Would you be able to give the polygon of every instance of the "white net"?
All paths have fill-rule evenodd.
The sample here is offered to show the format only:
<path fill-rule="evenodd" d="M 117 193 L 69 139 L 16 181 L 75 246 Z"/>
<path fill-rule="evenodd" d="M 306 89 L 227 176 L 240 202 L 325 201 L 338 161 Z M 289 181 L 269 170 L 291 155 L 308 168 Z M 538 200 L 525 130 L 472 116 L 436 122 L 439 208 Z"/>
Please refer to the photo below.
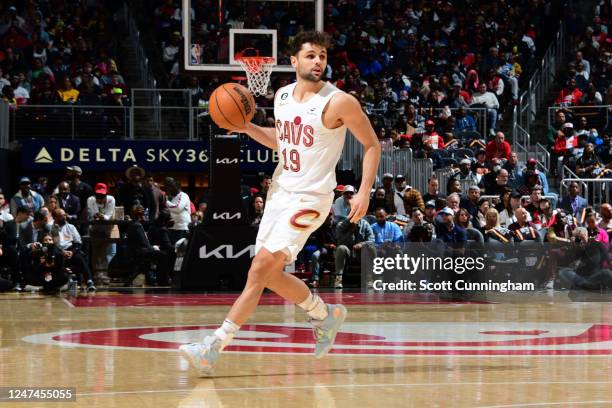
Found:
<path fill-rule="evenodd" d="M 272 69 L 274 65 L 274 59 L 267 57 L 242 57 L 237 59 L 237 60 L 245 71 L 247 75 L 248 85 L 248 89 L 252 92 L 255 97 L 266 95 Z"/>

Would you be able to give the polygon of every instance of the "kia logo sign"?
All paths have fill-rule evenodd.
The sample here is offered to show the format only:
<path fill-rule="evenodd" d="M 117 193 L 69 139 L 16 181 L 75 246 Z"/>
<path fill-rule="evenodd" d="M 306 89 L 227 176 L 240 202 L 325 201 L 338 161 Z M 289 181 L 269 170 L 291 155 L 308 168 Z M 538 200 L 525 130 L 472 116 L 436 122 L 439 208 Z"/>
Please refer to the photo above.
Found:
<path fill-rule="evenodd" d="M 232 159 L 226 158 L 221 158 L 223 159 L 217 158 L 216 160 L 216 164 L 237 164 L 239 163 L 239 159 L 237 158 Z"/>
<path fill-rule="evenodd" d="M 218 220 L 218 219 L 222 220 L 226 220 L 241 219 L 241 213 L 237 212 L 238 213 L 231 214 L 228 212 L 224 212 L 222 213 L 213 213 L 213 220 Z"/>
<path fill-rule="evenodd" d="M 251 258 L 255 256 L 255 245 L 249 245 L 241 249 L 237 248 L 232 245 L 221 245 L 213 249 L 209 250 L 205 244 L 199 249 L 199 256 L 201 259 L 205 259 L 213 257 L 219 259 L 233 259 L 238 258 L 248 253 Z"/>

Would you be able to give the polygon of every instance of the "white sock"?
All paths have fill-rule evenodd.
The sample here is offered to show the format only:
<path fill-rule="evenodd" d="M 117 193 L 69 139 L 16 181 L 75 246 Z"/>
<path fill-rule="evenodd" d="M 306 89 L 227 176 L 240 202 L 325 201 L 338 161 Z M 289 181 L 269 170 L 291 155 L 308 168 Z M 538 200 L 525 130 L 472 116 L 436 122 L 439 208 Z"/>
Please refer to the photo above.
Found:
<path fill-rule="evenodd" d="M 312 293 L 309 293 L 308 297 L 302 302 L 297 305 L 305 311 L 306 311 L 307 315 L 314 319 L 318 320 L 322 320 L 326 318 L 328 314 L 327 308 L 324 301 L 317 295 L 313 295 Z"/>
<path fill-rule="evenodd" d="M 225 319 L 223 323 L 213 334 L 220 339 L 222 343 L 221 350 L 227 346 L 232 340 L 235 334 L 239 329 L 240 327 L 228 319 Z"/>

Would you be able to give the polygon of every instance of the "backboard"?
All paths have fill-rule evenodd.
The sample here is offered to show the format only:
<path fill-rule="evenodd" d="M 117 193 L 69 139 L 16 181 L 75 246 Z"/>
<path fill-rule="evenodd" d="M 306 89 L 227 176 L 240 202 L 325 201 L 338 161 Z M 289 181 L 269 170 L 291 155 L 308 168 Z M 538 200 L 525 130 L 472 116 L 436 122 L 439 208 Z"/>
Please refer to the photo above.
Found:
<path fill-rule="evenodd" d="M 293 72 L 289 59 L 288 47 L 296 33 L 303 30 L 323 30 L 323 0 L 291 0 L 287 1 L 273 0 L 182 0 L 182 16 L 193 16 L 182 20 L 182 26 L 184 46 L 184 67 L 186 71 L 243 71 L 234 57 L 239 52 L 247 48 L 253 48 L 261 55 L 275 58 L 276 64 L 272 69 L 273 72 Z"/>

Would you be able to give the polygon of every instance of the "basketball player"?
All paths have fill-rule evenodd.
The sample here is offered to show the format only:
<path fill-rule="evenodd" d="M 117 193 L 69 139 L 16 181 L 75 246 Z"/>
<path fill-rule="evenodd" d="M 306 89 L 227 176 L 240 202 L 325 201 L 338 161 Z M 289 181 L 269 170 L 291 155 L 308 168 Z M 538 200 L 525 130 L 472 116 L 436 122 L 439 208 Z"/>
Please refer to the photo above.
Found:
<path fill-rule="evenodd" d="M 336 184 L 335 168 L 341 154 L 347 129 L 364 145 L 362 182 L 358 192 L 353 198 L 348 219 L 356 223 L 367 213 L 369 196 L 380 159 L 380 145 L 368 119 L 363 112 L 358 101 L 322 79 L 326 70 L 329 41 L 326 34 L 312 31 L 299 33 L 294 40 L 291 62 L 296 71 L 297 82 L 281 88 L 277 91 L 274 101 L 276 128 L 263 128 L 250 123 L 241 129 L 230 129 L 245 133 L 260 143 L 279 152 L 280 159 L 267 195 L 266 207 L 259 228 L 256 244 L 256 255 L 252 262 L 245 288 L 232 307 L 224 322 L 211 336 L 207 336 L 203 342 L 180 346 L 180 352 L 199 372 L 201 376 L 211 375 L 213 367 L 221 352 L 232 340 L 236 333 L 254 311 L 266 287 L 303 309 L 309 317 L 314 329 L 316 359 L 322 357 L 331 349 L 337 333 L 347 314 L 343 305 L 326 305 L 319 296 L 310 292 L 306 284 L 294 276 L 283 272 L 284 264 L 293 262 L 308 238 L 325 220 L 332 206 Z"/>

